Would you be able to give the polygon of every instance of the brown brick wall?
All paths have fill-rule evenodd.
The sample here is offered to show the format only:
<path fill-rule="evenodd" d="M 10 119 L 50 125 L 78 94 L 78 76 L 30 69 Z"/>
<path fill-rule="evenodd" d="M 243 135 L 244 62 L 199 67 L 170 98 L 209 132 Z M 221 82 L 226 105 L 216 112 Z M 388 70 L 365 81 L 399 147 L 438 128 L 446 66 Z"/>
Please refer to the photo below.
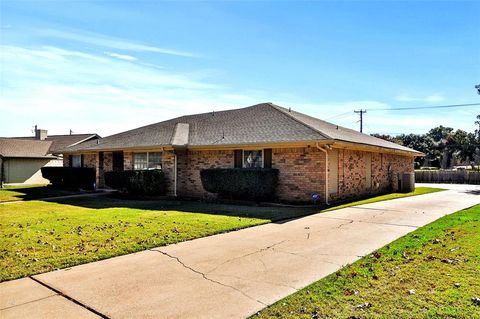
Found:
<path fill-rule="evenodd" d="M 63 166 L 65 167 L 69 167 L 70 163 L 69 160 L 69 156 L 68 154 L 64 154 L 63 157 Z"/>
<path fill-rule="evenodd" d="M 173 151 L 164 151 L 162 154 L 162 168 L 165 174 L 165 175 L 167 182 L 167 195 L 174 195 L 174 189 L 175 175 L 174 171 L 175 163 L 175 155 Z"/>
<path fill-rule="evenodd" d="M 279 169 L 279 183 L 277 191 L 279 199 L 289 201 L 310 201 L 312 193 L 316 191 L 323 199 L 325 192 L 325 154 L 316 148 L 281 148 L 272 150 L 272 167 Z"/>
<path fill-rule="evenodd" d="M 200 177 L 200 172 L 202 169 L 213 168 L 234 168 L 234 163 L 233 150 L 221 151 L 188 151 L 178 152 L 178 162 L 177 166 L 178 182 L 178 187 L 177 191 L 179 195 L 199 197 L 214 196 L 213 194 L 210 194 L 203 189 Z"/>
<path fill-rule="evenodd" d="M 368 195 L 384 193 L 398 190 L 397 178 L 399 173 L 414 172 L 413 157 L 398 155 L 348 150 L 338 150 L 338 193 L 331 196 L 331 199 L 343 199 Z M 371 185 L 367 185 L 366 173 L 368 172 L 367 167 L 367 156 L 371 157 L 370 169 L 371 173 Z"/>

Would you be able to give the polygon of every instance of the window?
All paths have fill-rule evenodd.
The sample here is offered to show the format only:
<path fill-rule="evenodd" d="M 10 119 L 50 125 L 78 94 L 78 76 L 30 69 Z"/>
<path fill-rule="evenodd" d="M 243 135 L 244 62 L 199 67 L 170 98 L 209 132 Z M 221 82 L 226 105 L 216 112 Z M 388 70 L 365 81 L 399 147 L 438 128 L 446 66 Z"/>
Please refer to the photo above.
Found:
<path fill-rule="evenodd" d="M 159 152 L 155 152 L 153 153 L 148 153 L 148 168 L 151 169 L 161 169 L 162 167 L 162 160 L 161 153 Z"/>
<path fill-rule="evenodd" d="M 161 169 L 162 167 L 162 157 L 160 152 L 146 152 L 142 153 L 134 153 L 133 159 L 134 169 L 134 170 L 155 169 Z"/>
<path fill-rule="evenodd" d="M 134 153 L 133 159 L 134 165 L 134 170 L 140 170 L 147 169 L 148 165 L 147 156 L 148 153 Z"/>
<path fill-rule="evenodd" d="M 262 150 L 244 150 L 243 153 L 243 167 L 246 168 L 262 168 L 263 166 Z"/>
<path fill-rule="evenodd" d="M 72 155 L 72 161 L 71 166 L 74 167 L 81 167 L 82 165 L 81 155 Z"/>

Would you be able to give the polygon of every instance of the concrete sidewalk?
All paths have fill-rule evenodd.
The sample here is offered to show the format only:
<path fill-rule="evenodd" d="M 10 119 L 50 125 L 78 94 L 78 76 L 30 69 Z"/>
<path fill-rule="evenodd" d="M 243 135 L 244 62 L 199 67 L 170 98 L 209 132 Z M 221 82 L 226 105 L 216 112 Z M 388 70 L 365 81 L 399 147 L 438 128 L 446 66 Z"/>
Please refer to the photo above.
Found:
<path fill-rule="evenodd" d="M 480 203 L 480 186 L 464 185 L 436 185 L 449 191 L 368 204 L 314 215 L 282 223 L 274 223 L 219 235 L 208 237 L 83 265 L 0 284 L 0 318 L 81 318 L 85 317 L 124 318 L 243 318 L 323 277 L 402 236 L 445 215 Z"/>

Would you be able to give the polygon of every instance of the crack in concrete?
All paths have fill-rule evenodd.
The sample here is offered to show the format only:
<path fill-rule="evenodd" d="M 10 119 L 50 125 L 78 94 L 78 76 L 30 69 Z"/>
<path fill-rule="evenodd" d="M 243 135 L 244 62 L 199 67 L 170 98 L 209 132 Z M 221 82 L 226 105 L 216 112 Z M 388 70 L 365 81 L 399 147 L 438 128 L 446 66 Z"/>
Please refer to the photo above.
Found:
<path fill-rule="evenodd" d="M 246 278 L 241 277 L 233 275 L 223 274 L 216 274 L 216 276 L 225 277 L 229 277 L 234 278 L 240 280 L 246 281 L 254 283 L 262 283 L 276 286 L 289 288 L 295 290 L 295 291 L 299 291 L 300 289 L 295 287 L 280 283 L 277 283 L 269 281 L 265 281 L 253 280 Z"/>
<path fill-rule="evenodd" d="M 367 255 L 358 255 L 340 254 L 333 254 L 317 253 L 313 253 L 313 255 L 322 256 L 341 257 L 353 257 L 362 258 L 366 256 Z M 309 258 L 305 256 L 304 255 L 292 252 L 284 251 L 285 250 L 274 249 L 274 251 L 282 253 L 290 254 L 298 256 L 305 258 Z"/>
<path fill-rule="evenodd" d="M 259 249 L 249 253 L 229 259 L 216 266 L 210 270 L 205 273 L 208 274 L 209 274 L 216 270 L 220 267 L 235 260 L 247 257 L 255 254 L 260 253 L 267 250 L 279 245 L 289 240 L 283 240 L 278 242 L 264 248 Z"/>
<path fill-rule="evenodd" d="M 177 257 L 169 254 L 163 251 L 157 249 L 155 250 L 149 250 L 160 253 L 163 254 L 163 255 L 175 260 L 186 269 L 187 269 L 201 276 L 206 280 L 211 282 L 234 290 L 240 293 L 249 299 L 261 304 L 261 305 L 266 306 L 267 306 L 267 304 L 247 294 L 241 290 L 235 287 L 218 281 L 210 278 L 204 273 L 201 272 L 187 265 L 183 262 Z"/>
<path fill-rule="evenodd" d="M 276 249 L 275 250 L 275 251 L 281 253 L 288 254 L 300 257 L 307 259 L 309 259 L 309 257 L 305 256 L 304 255 L 292 252 L 284 251 Z M 331 264 L 338 266 L 343 267 L 343 266 L 344 265 L 333 262 L 324 260 L 318 260 L 318 261 L 326 263 Z M 330 256 L 331 255 L 323 254 L 315 254 L 318 255 Z M 358 256 L 357 256 L 355 257 L 360 257 Z"/>
<path fill-rule="evenodd" d="M 420 226 L 404 224 L 385 223 L 379 222 L 375 222 L 363 220 L 359 220 L 355 222 L 362 223 L 376 224 L 378 225 L 393 226 L 406 227 L 415 228 L 415 229 L 419 227 Z M 348 221 L 348 223 L 344 223 L 346 224 L 351 223 L 356 221 L 354 220 L 344 218 L 334 217 L 318 216 L 318 218 L 331 219 L 339 220 L 343 220 Z M 339 226 L 335 227 L 338 228 L 339 228 Z M 344 225 L 339 225 L 342 226 Z"/>
<path fill-rule="evenodd" d="M 58 294 L 53 294 L 51 295 L 37 299 L 28 301 L 26 302 L 14 305 L 3 308 L 0 308 L 0 312 L 1 311 L 17 307 L 21 306 L 35 302 L 50 298 L 52 297 L 59 296 Z"/>
<path fill-rule="evenodd" d="M 348 222 L 344 223 L 341 224 L 336 227 L 338 229 L 339 229 L 346 225 L 350 224 L 354 222 L 354 220 L 349 220 Z"/>

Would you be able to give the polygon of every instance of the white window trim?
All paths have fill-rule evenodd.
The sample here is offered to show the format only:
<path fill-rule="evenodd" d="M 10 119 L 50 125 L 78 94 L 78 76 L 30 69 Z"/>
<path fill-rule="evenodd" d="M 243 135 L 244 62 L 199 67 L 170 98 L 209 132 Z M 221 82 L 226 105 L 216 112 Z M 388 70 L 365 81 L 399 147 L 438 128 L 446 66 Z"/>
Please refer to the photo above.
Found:
<path fill-rule="evenodd" d="M 133 165 L 134 170 L 147 170 L 151 169 L 147 166 L 149 166 L 149 154 L 152 153 L 160 153 L 161 161 L 161 166 L 163 171 L 164 164 L 163 157 L 163 152 L 161 151 L 154 151 L 150 152 L 146 151 L 147 152 L 133 152 L 133 157 L 132 155 L 133 163 L 132 167 Z M 146 162 L 147 167 L 143 169 L 135 169 L 135 154 L 144 154 L 142 153 L 146 153 Z"/>
<path fill-rule="evenodd" d="M 264 168 L 264 161 L 265 157 L 264 155 L 265 153 L 264 148 L 245 148 L 247 149 L 242 149 L 242 168 L 246 168 L 244 164 L 245 164 L 244 157 L 244 152 L 247 151 L 262 151 L 262 163 L 261 168 Z"/>

